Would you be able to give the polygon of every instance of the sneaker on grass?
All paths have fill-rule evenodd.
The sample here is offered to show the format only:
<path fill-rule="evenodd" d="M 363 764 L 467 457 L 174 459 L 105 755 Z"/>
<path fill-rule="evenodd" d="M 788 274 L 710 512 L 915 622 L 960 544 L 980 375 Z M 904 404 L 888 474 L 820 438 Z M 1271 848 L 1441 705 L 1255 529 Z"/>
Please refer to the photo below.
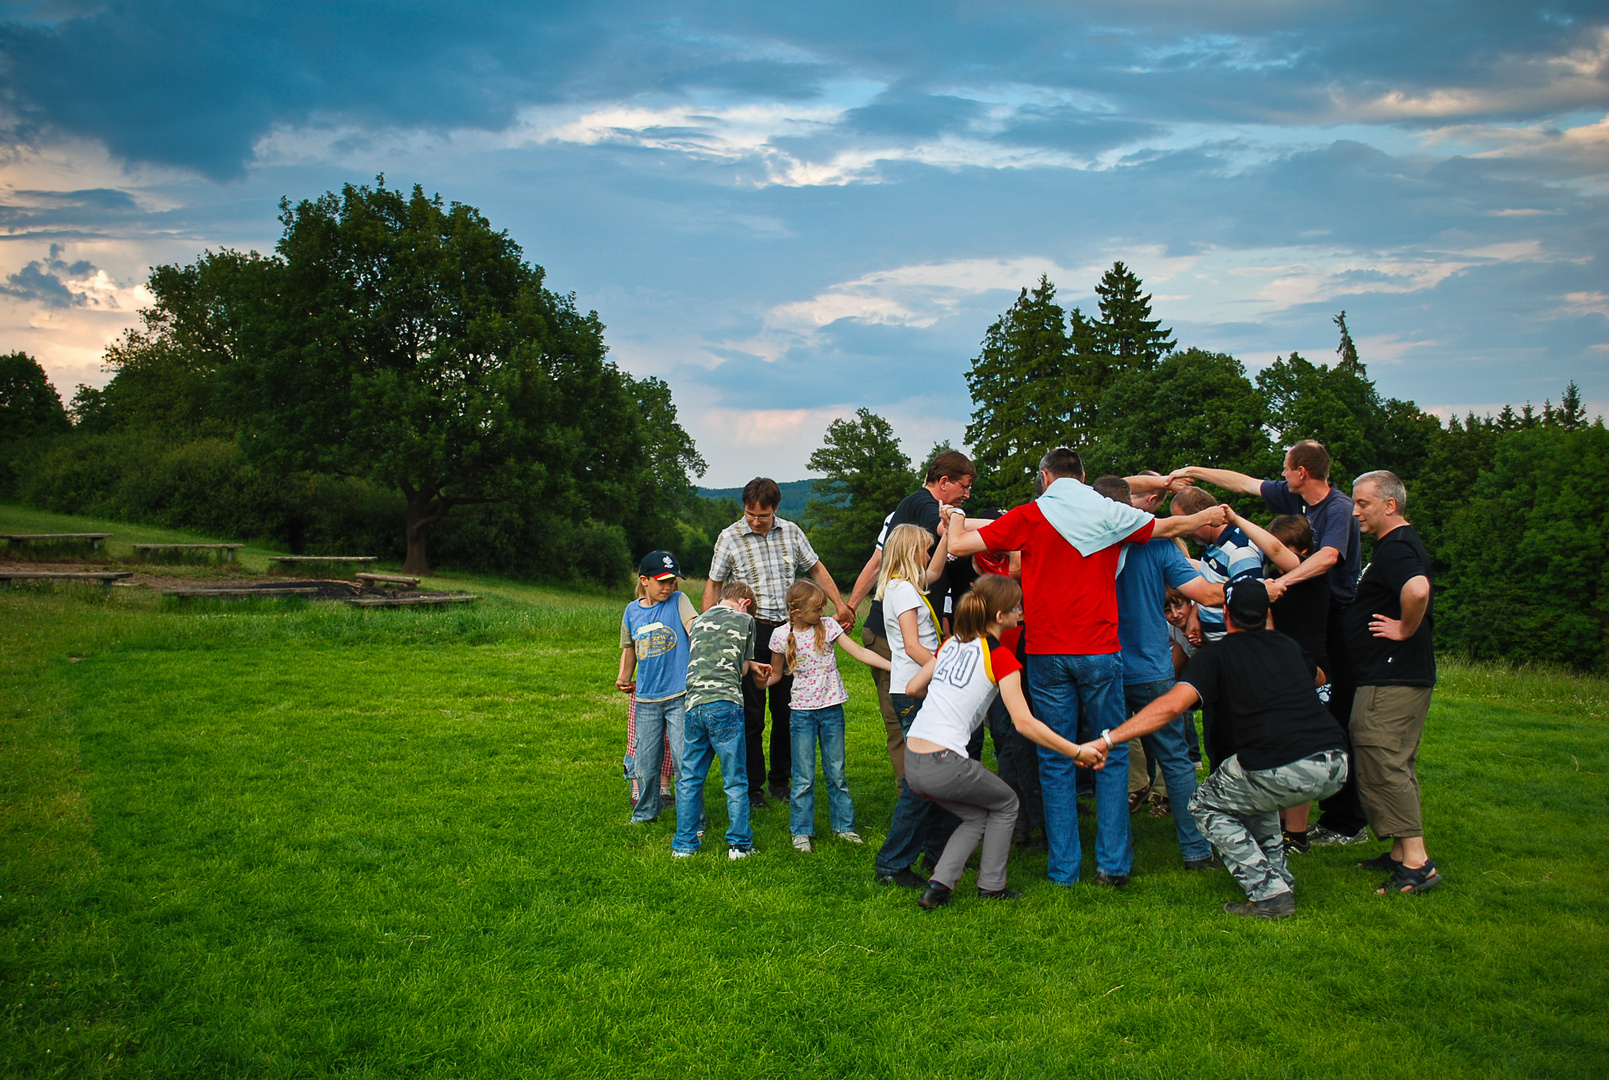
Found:
<path fill-rule="evenodd" d="M 847 830 L 836 833 L 837 838 L 846 842 L 854 844 L 863 844 L 864 840 L 859 834 L 852 830 Z"/>
<path fill-rule="evenodd" d="M 813 850 L 811 837 L 807 835 L 794 835 L 792 838 L 792 843 L 795 849 L 802 853 L 809 853 Z"/>
<path fill-rule="evenodd" d="M 1307 838 L 1310 846 L 1353 845 L 1368 842 L 1368 837 L 1367 825 L 1354 835 L 1342 834 L 1329 829 L 1322 825 L 1315 825 L 1308 830 Z"/>
<path fill-rule="evenodd" d="M 743 847 L 731 846 L 728 851 L 728 856 L 729 860 L 736 861 L 746 858 L 755 853 L 753 847 Z"/>
<path fill-rule="evenodd" d="M 673 849 L 671 853 L 672 858 L 679 859 L 691 858 L 695 853 L 694 851 L 685 851 Z"/>

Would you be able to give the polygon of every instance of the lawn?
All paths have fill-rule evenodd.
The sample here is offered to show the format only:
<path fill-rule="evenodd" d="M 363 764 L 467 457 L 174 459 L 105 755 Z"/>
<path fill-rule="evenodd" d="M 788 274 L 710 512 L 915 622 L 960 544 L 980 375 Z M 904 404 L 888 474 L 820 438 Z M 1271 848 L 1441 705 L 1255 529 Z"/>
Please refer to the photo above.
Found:
<path fill-rule="evenodd" d="M 1049 885 L 1041 853 L 1012 859 L 1016 904 L 981 905 L 962 892 L 946 910 L 923 914 L 910 893 L 873 884 L 870 851 L 826 839 L 807 857 L 790 848 L 784 808 L 756 815 L 758 856 L 731 864 L 716 843 L 691 861 L 670 860 L 671 821 L 631 828 L 620 770 L 625 707 L 612 686 L 620 598 L 475 580 L 486 599 L 469 610 L 360 610 L 295 601 L 177 604 L 138 589 L 19 587 L 0 592 L 0 964 L 7 992 L 0 1032 L 0 1074 L 8 1076 L 892 1076 L 1601 1077 L 1609 1073 L 1609 684 L 1547 672 L 1444 664 L 1421 761 L 1429 839 L 1447 884 L 1424 897 L 1375 897 L 1376 876 L 1350 867 L 1380 847 L 1318 850 L 1297 860 L 1298 917 L 1252 925 L 1217 910 L 1239 894 L 1227 874 L 1182 872 L 1169 820 L 1136 816 L 1136 880 L 1125 890 Z M 869 677 L 849 663 L 849 774 L 862 833 L 878 843 L 895 797 Z M 6 529 L 47 526 L 0 507 Z M 172 537 L 113 523 L 120 540 Z"/>

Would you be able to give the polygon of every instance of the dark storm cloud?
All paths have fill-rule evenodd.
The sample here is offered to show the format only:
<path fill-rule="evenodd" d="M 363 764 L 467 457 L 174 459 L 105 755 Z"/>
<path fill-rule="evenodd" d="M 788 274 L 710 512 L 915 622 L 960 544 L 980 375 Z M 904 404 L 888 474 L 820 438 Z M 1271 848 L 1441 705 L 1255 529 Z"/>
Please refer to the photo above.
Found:
<path fill-rule="evenodd" d="M 259 139 L 275 127 L 323 118 L 377 128 L 502 129 L 525 104 L 627 100 L 640 93 L 720 92 L 772 100 L 807 100 L 834 78 L 873 79 L 900 88 L 846 117 L 845 134 L 926 136 L 968 122 L 978 111 L 956 88 L 1019 85 L 1104 96 L 1134 125 L 1190 120 L 1335 120 L 1338 101 L 1421 94 L 1445 87 L 1511 91 L 1505 103 L 1460 105 L 1461 115 L 1516 116 L 1605 101 L 1600 4 L 1365 4 L 1302 6 L 1155 4 L 1120 9 L 1095 4 L 941 9 L 926 5 L 827 4 L 786 7 L 731 3 L 696 4 L 667 19 L 661 6 L 618 2 L 561 6 L 407 3 L 215 3 L 156 0 L 81 8 L 27 8 L 0 27 L 8 99 L 25 123 L 101 140 L 122 159 L 187 166 L 214 177 L 239 176 Z M 1002 138 L 1054 147 L 1112 146 L 1125 129 L 1033 109 Z"/>

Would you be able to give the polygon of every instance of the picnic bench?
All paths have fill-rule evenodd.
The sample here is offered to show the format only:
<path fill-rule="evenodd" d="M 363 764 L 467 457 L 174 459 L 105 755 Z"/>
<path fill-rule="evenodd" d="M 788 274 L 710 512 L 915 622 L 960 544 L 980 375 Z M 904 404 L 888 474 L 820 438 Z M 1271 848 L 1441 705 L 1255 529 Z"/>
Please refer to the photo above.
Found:
<path fill-rule="evenodd" d="M 161 552 L 216 551 L 220 553 L 220 561 L 227 562 L 236 561 L 235 552 L 245 545 L 238 544 L 172 543 L 168 544 L 145 543 L 132 545 L 133 550 L 143 558 Z"/>
<path fill-rule="evenodd" d="M 283 571 L 287 571 L 312 564 L 347 564 L 364 565 L 378 561 L 378 556 L 270 556 L 268 562 L 275 564 Z"/>
<path fill-rule="evenodd" d="M 112 582 L 132 576 L 130 571 L 75 572 L 57 571 L 27 571 L 5 570 L 0 572 L 0 582 L 4 582 L 5 587 L 10 588 L 14 581 L 96 581 L 105 589 L 109 592 Z"/>
<path fill-rule="evenodd" d="M 179 587 L 160 590 L 160 595 L 187 598 L 220 598 L 235 599 L 255 597 L 276 597 L 296 595 L 312 595 L 321 591 L 318 586 L 286 586 L 279 587 Z"/>
<path fill-rule="evenodd" d="M 350 605 L 362 607 L 387 607 L 437 605 L 471 602 L 479 600 L 478 595 L 468 594 L 421 593 L 407 596 L 385 597 L 355 597 L 344 600 Z"/>
<path fill-rule="evenodd" d="M 39 543 L 90 542 L 92 550 L 97 550 L 101 542 L 114 534 L 108 533 L 47 533 L 45 534 L 0 534 L 0 538 L 8 541 L 8 546 L 14 548 Z"/>
<path fill-rule="evenodd" d="M 417 588 L 422 578 L 417 577 L 398 575 L 391 575 L 368 572 L 359 572 L 354 576 L 361 586 L 367 588 L 376 588 L 382 583 L 396 586 L 399 590 L 412 590 Z"/>

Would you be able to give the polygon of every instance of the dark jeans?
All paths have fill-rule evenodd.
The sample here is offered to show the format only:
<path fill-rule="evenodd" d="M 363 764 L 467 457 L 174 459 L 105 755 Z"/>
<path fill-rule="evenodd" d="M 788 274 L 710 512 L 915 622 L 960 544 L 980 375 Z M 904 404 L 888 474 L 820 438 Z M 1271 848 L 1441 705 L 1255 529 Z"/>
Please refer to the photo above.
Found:
<path fill-rule="evenodd" d="M 902 777 L 899 794 L 885 841 L 876 857 L 875 871 L 878 876 L 887 876 L 910 868 L 919 854 L 927 854 L 930 865 L 936 866 L 949 837 L 961 820 L 935 803 L 914 793 Z M 891 693 L 891 699 L 903 731 L 907 734 L 922 705 L 922 699 Z"/>
<path fill-rule="evenodd" d="M 1328 615 L 1326 647 L 1333 670 L 1329 670 L 1331 693 L 1328 708 L 1347 735 L 1347 750 L 1351 751 L 1350 726 L 1356 686 L 1345 637 L 1345 618 L 1348 605 L 1331 598 Z M 1351 769 L 1339 791 L 1319 803 L 1320 815 L 1316 823 L 1339 834 L 1351 836 L 1365 828 L 1367 821 L 1357 790 L 1356 769 Z"/>
<path fill-rule="evenodd" d="M 1036 745 L 1017 731 L 1001 698 L 997 695 L 989 709 L 988 726 L 994 745 L 999 777 L 1016 793 L 1020 805 L 1019 824 L 1027 828 L 1044 828 L 1044 814 L 1039 773 L 1039 759 Z M 1022 680 L 1023 688 L 1027 689 L 1026 680 Z"/>
<path fill-rule="evenodd" d="M 767 783 L 773 787 L 788 789 L 791 783 L 791 757 L 790 708 L 792 676 L 785 676 L 767 691 L 757 687 L 751 678 L 742 679 L 742 687 L 747 767 L 751 797 L 760 794 Z M 757 620 L 757 658 L 770 659 L 767 650 L 771 634 L 780 624 Z M 771 763 L 769 775 L 766 771 L 764 734 L 767 697 L 770 704 L 772 727 L 770 743 Z"/>

